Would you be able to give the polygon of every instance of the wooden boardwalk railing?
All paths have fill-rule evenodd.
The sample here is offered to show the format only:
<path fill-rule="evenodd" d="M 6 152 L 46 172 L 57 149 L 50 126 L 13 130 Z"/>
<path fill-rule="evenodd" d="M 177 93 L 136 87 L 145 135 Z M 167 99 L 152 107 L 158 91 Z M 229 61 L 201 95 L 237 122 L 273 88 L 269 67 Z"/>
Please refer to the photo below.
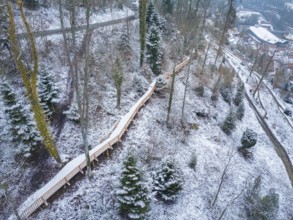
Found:
<path fill-rule="evenodd" d="M 47 200 L 56 192 L 65 185 L 70 185 L 69 181 L 79 172 L 83 173 L 83 170 L 86 166 L 86 159 L 84 153 L 69 162 L 64 166 L 56 176 L 40 189 L 32 195 L 22 204 L 18 210 L 20 217 L 25 219 L 33 213 L 37 209 L 43 204 L 48 205 Z M 156 79 L 150 85 L 147 91 L 134 105 L 127 114 L 124 115 L 119 123 L 115 129 L 110 136 L 100 144 L 91 150 L 90 151 L 90 160 L 92 161 L 97 160 L 97 157 L 110 148 L 116 143 L 121 140 L 121 138 L 136 115 L 141 107 L 144 105 L 154 92 L 156 85 Z M 189 58 L 187 58 L 175 67 L 175 72 L 177 73 L 189 62 Z M 168 77 L 168 75 L 174 71 L 169 71 L 163 75 Z M 10 219 L 14 219 L 12 215 Z"/>

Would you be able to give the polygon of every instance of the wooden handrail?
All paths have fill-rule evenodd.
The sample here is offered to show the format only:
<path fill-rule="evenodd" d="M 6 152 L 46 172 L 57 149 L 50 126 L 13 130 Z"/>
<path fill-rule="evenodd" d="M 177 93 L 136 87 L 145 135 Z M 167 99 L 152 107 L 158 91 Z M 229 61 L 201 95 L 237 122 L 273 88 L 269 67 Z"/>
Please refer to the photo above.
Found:
<path fill-rule="evenodd" d="M 66 164 L 57 174 L 53 179 L 52 179 L 44 186 L 32 195 L 19 207 L 18 211 L 21 218 L 26 218 L 28 217 L 43 204 L 48 205 L 47 200 L 56 192 L 62 187 L 66 184 L 78 173 L 82 171 L 82 169 L 86 167 L 86 159 L 84 154 L 77 157 Z M 89 152 L 91 161 L 95 160 L 96 158 L 119 141 L 125 132 L 135 116 L 138 112 L 141 107 L 150 99 L 155 90 L 156 84 L 156 79 L 150 85 L 148 89 L 144 95 L 137 101 L 127 114 L 124 115 L 110 136 L 100 144 L 94 148 Z M 189 58 L 187 58 L 175 67 L 175 71 L 178 72 L 189 62 Z M 13 216 L 10 216 L 10 219 L 13 219 Z"/>

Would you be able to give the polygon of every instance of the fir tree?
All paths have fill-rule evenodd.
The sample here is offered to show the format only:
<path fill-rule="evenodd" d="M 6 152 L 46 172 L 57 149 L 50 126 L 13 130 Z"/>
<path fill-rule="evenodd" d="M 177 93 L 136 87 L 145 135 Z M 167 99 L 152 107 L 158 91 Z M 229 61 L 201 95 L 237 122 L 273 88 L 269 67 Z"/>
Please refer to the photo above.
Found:
<path fill-rule="evenodd" d="M 159 75 L 161 72 L 161 65 L 162 55 L 160 45 L 160 37 L 159 30 L 157 27 L 153 26 L 151 28 L 150 26 L 149 32 L 147 38 L 146 49 L 147 49 L 146 53 L 147 57 L 147 60 L 150 65 L 151 70 L 155 73 L 153 74 Z"/>
<path fill-rule="evenodd" d="M 221 126 L 221 128 L 225 134 L 230 135 L 232 131 L 233 130 L 234 130 L 236 126 L 235 125 L 235 114 L 231 109 L 229 113 L 230 114 L 228 114 L 223 123 Z"/>
<path fill-rule="evenodd" d="M 49 73 L 45 71 L 41 71 L 38 76 L 38 93 L 40 101 L 41 104 L 45 114 L 48 116 L 51 116 L 54 111 L 54 104 L 58 102 L 59 91 L 53 83 L 52 77 Z"/>
<path fill-rule="evenodd" d="M 238 87 L 234 100 L 234 104 L 237 106 L 239 106 L 243 100 L 245 88 L 243 83 L 240 83 L 238 86 Z"/>
<path fill-rule="evenodd" d="M 174 165 L 170 162 L 168 162 L 162 166 L 161 170 L 157 172 L 155 177 L 154 178 L 154 185 L 153 190 L 156 194 L 158 198 L 167 203 L 170 203 L 175 201 L 178 195 L 179 191 L 183 190 L 182 189 L 182 178 L 179 173 L 179 171 L 175 169 Z"/>
<path fill-rule="evenodd" d="M 78 110 L 78 108 L 76 104 L 72 104 L 68 110 L 63 112 L 63 114 L 65 114 L 69 120 L 74 121 L 72 122 L 79 123 L 80 121 L 80 116 Z"/>
<path fill-rule="evenodd" d="M 4 83 L 2 86 L 2 94 L 5 107 L 4 111 L 8 118 L 9 125 L 9 129 L 11 132 L 12 137 L 12 141 L 19 144 L 23 144 L 21 151 L 22 154 L 25 155 L 32 153 L 37 143 L 41 140 L 39 135 L 36 129 L 36 125 L 30 116 L 28 111 L 19 102 L 16 98 L 16 96 L 13 92 L 11 88 L 8 84 Z"/>
<path fill-rule="evenodd" d="M 152 26 L 152 21 L 155 10 L 153 3 L 150 1 L 150 2 L 147 9 L 146 17 L 146 21 L 148 28 Z"/>
<path fill-rule="evenodd" d="M 162 29 L 161 21 L 160 21 L 158 13 L 156 12 L 154 6 L 152 2 L 150 2 L 148 6 L 146 17 L 147 30 L 148 29 L 149 29 L 153 26 L 157 27 L 159 30 L 163 30 Z"/>
<path fill-rule="evenodd" d="M 130 155 L 124 163 L 124 168 L 122 173 L 122 177 L 120 182 L 122 187 L 116 191 L 116 197 L 120 205 L 119 209 L 120 209 L 121 214 L 125 216 L 129 219 L 145 219 L 149 210 L 149 204 L 150 202 L 147 193 L 147 189 L 142 181 L 142 176 L 141 172 L 137 167 L 135 158 Z"/>
<path fill-rule="evenodd" d="M 241 102 L 240 103 L 237 107 L 236 110 L 236 118 L 241 121 L 243 119 L 245 112 L 245 107 L 243 101 Z"/>

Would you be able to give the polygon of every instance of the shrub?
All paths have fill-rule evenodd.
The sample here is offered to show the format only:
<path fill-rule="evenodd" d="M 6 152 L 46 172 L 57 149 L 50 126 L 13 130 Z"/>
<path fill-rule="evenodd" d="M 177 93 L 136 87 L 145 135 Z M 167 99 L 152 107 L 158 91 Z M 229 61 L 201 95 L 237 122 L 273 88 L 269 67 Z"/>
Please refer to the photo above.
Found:
<path fill-rule="evenodd" d="M 227 116 L 221 126 L 221 128 L 225 134 L 230 135 L 232 131 L 233 130 L 234 130 L 236 126 L 235 123 L 235 114 L 231 109 L 229 113 Z"/>
<path fill-rule="evenodd" d="M 204 95 L 204 86 L 201 85 L 201 86 L 195 88 L 195 92 L 196 92 L 198 96 L 203 97 Z"/>
<path fill-rule="evenodd" d="M 275 191 L 274 189 L 270 189 L 268 194 L 266 196 L 262 197 L 261 197 L 260 193 L 261 185 L 261 178 L 260 176 L 255 179 L 254 183 L 246 192 L 244 198 L 246 215 L 248 220 L 258 220 L 262 219 L 267 220 L 275 220 L 277 217 L 277 215 L 279 207 L 279 196 Z"/>
<path fill-rule="evenodd" d="M 191 169 L 196 170 L 197 162 L 197 155 L 193 152 L 191 156 L 191 158 L 189 162 L 189 164 L 188 164 Z"/>
<path fill-rule="evenodd" d="M 159 170 L 156 174 L 154 178 L 154 186 L 153 191 L 156 193 L 157 197 L 166 203 L 169 203 L 174 202 L 178 195 L 179 191 L 183 190 L 182 189 L 182 178 L 178 170 L 176 170 L 172 162 L 168 162 L 162 166 L 161 170 Z"/>
<path fill-rule="evenodd" d="M 290 117 L 292 117 L 292 111 L 291 110 L 286 108 L 284 111 L 284 114 Z"/>
<path fill-rule="evenodd" d="M 246 130 L 243 134 L 241 139 L 241 143 L 243 148 L 250 148 L 254 146 L 257 142 L 257 133 L 250 129 L 246 129 Z"/>

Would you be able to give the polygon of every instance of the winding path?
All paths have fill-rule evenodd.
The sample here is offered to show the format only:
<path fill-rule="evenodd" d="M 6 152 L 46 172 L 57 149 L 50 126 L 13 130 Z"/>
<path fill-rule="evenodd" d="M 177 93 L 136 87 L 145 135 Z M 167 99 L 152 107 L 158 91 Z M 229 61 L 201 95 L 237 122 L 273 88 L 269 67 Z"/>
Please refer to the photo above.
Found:
<path fill-rule="evenodd" d="M 70 185 L 69 181 L 76 175 L 79 173 L 83 173 L 83 170 L 86 166 L 86 159 L 84 154 L 77 157 L 66 164 L 57 174 L 57 175 L 40 189 L 33 194 L 19 207 L 18 212 L 21 218 L 27 218 L 34 212 L 43 204 L 48 205 L 47 200 L 55 193 L 61 188 L 65 185 Z M 90 161 L 97 161 L 99 156 L 118 142 L 121 142 L 121 139 L 127 130 L 128 127 L 140 109 L 151 97 L 155 90 L 156 86 L 156 78 L 150 85 L 148 89 L 144 95 L 132 106 L 128 113 L 124 115 L 110 136 L 99 145 L 90 150 Z M 189 62 L 189 58 L 187 58 L 175 67 L 175 72 L 177 73 L 183 69 Z M 173 71 L 169 71 L 163 74 L 165 78 Z M 9 219 L 13 219 L 16 217 L 12 215 Z"/>
<path fill-rule="evenodd" d="M 285 148 L 278 139 L 273 132 L 268 124 L 265 120 L 264 118 L 253 101 L 253 98 L 247 90 L 246 88 L 245 91 L 245 96 L 248 101 L 250 106 L 254 112 L 261 126 L 268 137 L 274 146 L 274 148 L 277 154 L 282 161 L 284 165 L 291 183 L 291 184 L 293 188 L 293 166 L 289 156 Z M 265 83 L 263 83 L 270 92 L 277 104 L 280 110 L 281 106 L 281 105 L 277 100 L 273 93 Z M 225 52 L 230 56 L 236 57 L 231 52 L 226 49 L 225 48 Z M 230 64 L 233 69 L 234 67 L 230 59 L 228 59 Z M 244 80 L 243 80 L 238 72 L 240 78 L 244 84 L 245 84 Z M 241 61 L 237 56 L 236 58 L 240 60 L 239 64 Z"/>

